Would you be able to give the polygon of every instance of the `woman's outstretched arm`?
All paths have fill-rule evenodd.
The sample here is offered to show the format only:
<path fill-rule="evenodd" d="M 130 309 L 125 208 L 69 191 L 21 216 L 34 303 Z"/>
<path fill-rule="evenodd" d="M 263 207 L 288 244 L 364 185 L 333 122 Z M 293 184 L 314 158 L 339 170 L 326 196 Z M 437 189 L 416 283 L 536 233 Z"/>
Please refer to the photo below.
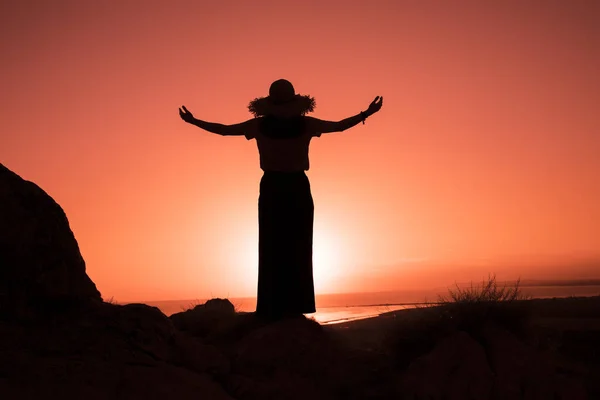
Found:
<path fill-rule="evenodd" d="M 183 105 L 179 110 L 180 117 L 186 122 L 198 127 L 209 132 L 224 136 L 231 136 L 254 135 L 257 128 L 257 119 L 251 119 L 241 123 L 229 125 L 207 122 L 202 120 L 196 119 L 190 111 Z"/>
<path fill-rule="evenodd" d="M 377 96 L 373 102 L 371 103 L 366 111 L 362 111 L 355 115 L 339 121 L 327 121 L 311 117 L 307 117 L 312 130 L 318 133 L 340 132 L 355 126 L 368 117 L 379 111 L 382 107 L 383 97 Z"/>

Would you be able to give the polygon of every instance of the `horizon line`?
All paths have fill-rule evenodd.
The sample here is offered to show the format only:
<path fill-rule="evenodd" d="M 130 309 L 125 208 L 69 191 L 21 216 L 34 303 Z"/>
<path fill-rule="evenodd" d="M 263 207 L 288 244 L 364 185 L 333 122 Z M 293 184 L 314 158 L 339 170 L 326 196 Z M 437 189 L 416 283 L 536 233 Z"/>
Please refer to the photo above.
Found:
<path fill-rule="evenodd" d="M 600 286 L 600 275 L 598 278 L 570 279 L 526 279 L 519 282 L 519 287 L 532 287 L 569 286 Z M 407 289 L 393 290 L 371 291 L 357 291 L 329 293 L 318 293 L 314 296 L 336 296 L 347 295 L 370 294 L 396 293 L 403 292 L 418 292 L 423 291 L 446 290 L 457 285 L 462 285 L 479 284 L 481 281 L 472 281 L 470 282 L 456 282 L 451 285 L 445 286 L 438 286 L 427 289 Z M 160 300 L 147 300 L 127 301 L 121 302 L 114 300 L 118 303 L 123 304 L 142 304 L 168 302 L 180 302 L 187 301 L 191 302 L 200 301 L 207 301 L 213 299 L 225 299 L 229 300 L 242 299 L 256 299 L 256 295 L 250 296 L 216 297 L 203 297 Z M 517 282 L 516 280 L 507 280 L 503 281 L 497 281 L 498 284 L 508 286 Z M 383 304 L 384 305 L 400 305 L 423 304 L 423 302 L 409 302 L 411 303 Z"/>

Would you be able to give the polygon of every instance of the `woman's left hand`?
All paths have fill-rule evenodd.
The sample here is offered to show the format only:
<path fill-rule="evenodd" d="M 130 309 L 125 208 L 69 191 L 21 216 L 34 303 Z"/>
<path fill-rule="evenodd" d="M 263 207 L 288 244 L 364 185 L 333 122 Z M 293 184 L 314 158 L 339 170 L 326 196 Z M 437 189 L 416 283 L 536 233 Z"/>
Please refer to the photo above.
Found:
<path fill-rule="evenodd" d="M 377 112 L 381 109 L 383 101 L 383 97 L 381 96 L 377 96 L 369 106 L 367 110 L 367 115 L 371 115 Z"/>
<path fill-rule="evenodd" d="M 195 119 L 192 113 L 184 106 L 181 107 L 183 108 L 179 108 L 179 114 L 180 116 L 185 122 L 192 123 Z"/>

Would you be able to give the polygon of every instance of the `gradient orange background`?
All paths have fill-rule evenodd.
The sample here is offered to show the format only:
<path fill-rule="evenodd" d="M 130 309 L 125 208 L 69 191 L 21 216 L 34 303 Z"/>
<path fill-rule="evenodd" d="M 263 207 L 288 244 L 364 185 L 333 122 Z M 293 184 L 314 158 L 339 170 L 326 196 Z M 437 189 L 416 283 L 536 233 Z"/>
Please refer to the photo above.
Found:
<path fill-rule="evenodd" d="M 1 115 L 0 161 L 25 178 L 39 184 L 65 208 L 92 277 L 105 297 L 126 301 L 255 295 L 257 268 L 257 201 L 260 172 L 255 141 L 209 134 L 181 121 L 176 110 L 183 103 L 200 119 L 231 124 L 248 119 L 247 103 L 254 97 L 266 95 L 270 82 L 281 77 L 291 80 L 299 93 L 317 97 L 316 118 L 339 120 L 365 109 L 376 94 L 385 96 L 384 108 L 364 125 L 312 141 L 310 177 L 315 201 L 315 275 L 317 292 L 373 291 L 435 286 L 497 273 L 499 279 L 597 276 L 590 260 L 600 256 L 600 78 L 600 2 L 594 1 L 286 1 L 13 1 L 1 1 Z"/>

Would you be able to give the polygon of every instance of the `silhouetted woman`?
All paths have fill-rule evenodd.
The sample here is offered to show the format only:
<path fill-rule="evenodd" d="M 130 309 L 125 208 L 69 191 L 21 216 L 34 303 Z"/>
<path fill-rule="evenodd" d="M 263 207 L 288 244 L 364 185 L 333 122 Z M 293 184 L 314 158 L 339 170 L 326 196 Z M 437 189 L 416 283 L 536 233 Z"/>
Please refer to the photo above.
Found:
<path fill-rule="evenodd" d="M 338 122 L 328 121 L 304 116 L 315 109 L 315 99 L 309 96 L 296 94 L 293 86 L 288 80 L 280 79 L 271 84 L 268 96 L 252 100 L 247 108 L 256 117 L 238 124 L 226 125 L 198 120 L 183 106 L 179 111 L 181 118 L 185 121 L 207 131 L 225 136 L 237 135 L 256 140 L 260 158 L 260 166 L 264 173 L 260 183 L 259 210 L 259 268 L 257 302 L 257 314 L 269 318 L 278 318 L 316 312 L 315 306 L 312 261 L 314 205 L 306 172 L 309 168 L 308 152 L 310 140 L 324 133 L 343 131 L 365 121 L 365 119 L 381 109 L 383 98 L 378 96 L 369 106 L 367 110 Z"/>

